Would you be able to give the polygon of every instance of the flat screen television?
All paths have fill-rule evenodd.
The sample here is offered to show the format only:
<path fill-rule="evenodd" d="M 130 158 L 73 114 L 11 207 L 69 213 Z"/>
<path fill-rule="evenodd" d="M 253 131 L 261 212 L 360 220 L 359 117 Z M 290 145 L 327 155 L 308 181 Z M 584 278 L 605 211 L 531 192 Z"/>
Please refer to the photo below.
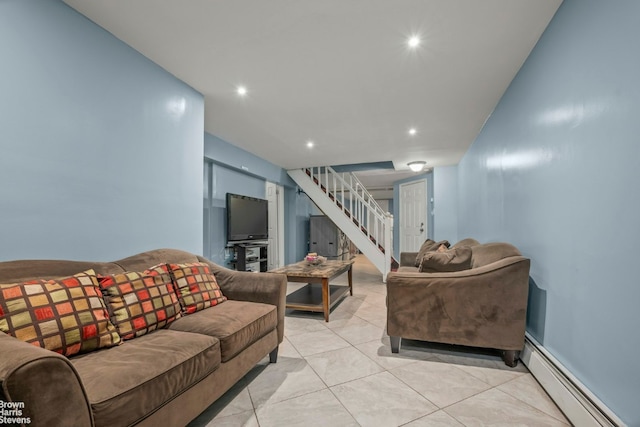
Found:
<path fill-rule="evenodd" d="M 227 193 L 226 198 L 227 222 L 227 240 L 230 242 L 260 240 L 266 240 L 268 237 L 268 201 L 263 199 L 229 193 Z"/>

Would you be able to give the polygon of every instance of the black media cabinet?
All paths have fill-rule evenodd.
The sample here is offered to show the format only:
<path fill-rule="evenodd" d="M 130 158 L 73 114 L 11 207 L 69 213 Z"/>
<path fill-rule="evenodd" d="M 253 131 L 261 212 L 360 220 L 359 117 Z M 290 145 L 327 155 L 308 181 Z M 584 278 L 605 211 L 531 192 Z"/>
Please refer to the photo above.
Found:
<path fill-rule="evenodd" d="M 253 242 L 251 243 L 236 243 L 232 245 L 233 253 L 232 259 L 230 263 L 237 271 L 267 272 L 268 267 L 268 260 L 267 256 L 268 250 L 268 243 L 264 242 Z"/>

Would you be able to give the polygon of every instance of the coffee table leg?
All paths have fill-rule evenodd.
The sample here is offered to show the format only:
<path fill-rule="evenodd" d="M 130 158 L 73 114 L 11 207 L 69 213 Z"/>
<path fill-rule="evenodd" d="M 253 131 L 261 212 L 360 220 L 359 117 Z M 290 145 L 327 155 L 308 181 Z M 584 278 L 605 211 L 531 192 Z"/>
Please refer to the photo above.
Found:
<path fill-rule="evenodd" d="M 352 263 L 349 267 L 348 272 L 348 283 L 351 297 L 352 296 L 353 296 L 352 277 L 352 265 L 353 265 Z"/>
<path fill-rule="evenodd" d="M 329 279 L 327 278 L 323 278 L 322 281 L 322 299 L 325 322 L 329 322 L 329 310 L 330 304 Z"/>

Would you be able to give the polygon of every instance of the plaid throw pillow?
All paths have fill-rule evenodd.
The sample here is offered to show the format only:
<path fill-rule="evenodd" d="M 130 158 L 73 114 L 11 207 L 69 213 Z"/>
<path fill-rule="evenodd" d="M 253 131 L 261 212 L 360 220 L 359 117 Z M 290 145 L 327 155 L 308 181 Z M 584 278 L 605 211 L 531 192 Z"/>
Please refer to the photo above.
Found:
<path fill-rule="evenodd" d="M 70 277 L 50 280 L 36 280 L 22 283 L 0 284 L 0 330 L 21 340 L 66 356 L 87 352 L 97 349 L 116 345 L 121 342 L 114 325 L 110 322 L 108 313 L 99 288 L 97 278 L 93 270 L 88 270 Z"/>
<path fill-rule="evenodd" d="M 125 340 L 137 337 L 159 328 L 162 328 L 181 316 L 181 308 L 173 288 L 172 279 L 165 264 L 160 264 L 142 272 L 128 272 L 106 276 L 99 276 L 98 278 L 112 321 L 115 325 L 121 338 Z"/>
<path fill-rule="evenodd" d="M 183 264 L 168 264 L 169 270 L 173 277 L 174 283 L 184 313 L 190 314 L 195 312 L 226 301 L 227 299 L 223 294 L 214 276 L 211 272 L 208 265 L 204 263 L 185 263 Z"/>

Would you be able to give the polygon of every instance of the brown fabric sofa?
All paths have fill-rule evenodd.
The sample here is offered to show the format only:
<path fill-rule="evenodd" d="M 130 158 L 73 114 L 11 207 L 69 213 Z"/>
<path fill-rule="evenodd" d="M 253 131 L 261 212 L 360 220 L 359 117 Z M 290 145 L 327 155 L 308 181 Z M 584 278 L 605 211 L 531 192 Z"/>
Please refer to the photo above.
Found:
<path fill-rule="evenodd" d="M 0 332 L 0 401 L 20 402 L 22 417 L 28 417 L 32 426 L 184 426 L 223 394 L 268 354 L 271 362 L 276 362 L 278 346 L 283 339 L 286 287 L 286 276 L 276 274 L 239 272 L 220 267 L 201 257 L 179 250 L 161 249 L 143 253 L 114 262 L 91 262 L 36 260 L 0 262 L 0 283 L 69 276 L 91 268 L 99 274 L 112 274 L 127 271 L 140 271 L 159 263 L 205 262 L 209 265 L 228 301 L 177 319 L 166 327 L 126 341 L 120 345 L 73 356 L 68 358 L 17 339 Z"/>
<path fill-rule="evenodd" d="M 415 266 L 417 253 L 401 253 L 399 270 L 387 275 L 387 332 L 391 338 L 392 352 L 397 353 L 400 347 L 401 338 L 502 350 L 505 363 L 509 366 L 516 366 L 519 355 L 524 345 L 525 326 L 528 294 L 530 260 L 522 256 L 518 249 L 507 243 L 493 243 L 479 244 L 473 239 L 465 239 L 451 248 L 467 247 L 471 249 L 471 268 L 459 271 L 423 273 Z"/>

